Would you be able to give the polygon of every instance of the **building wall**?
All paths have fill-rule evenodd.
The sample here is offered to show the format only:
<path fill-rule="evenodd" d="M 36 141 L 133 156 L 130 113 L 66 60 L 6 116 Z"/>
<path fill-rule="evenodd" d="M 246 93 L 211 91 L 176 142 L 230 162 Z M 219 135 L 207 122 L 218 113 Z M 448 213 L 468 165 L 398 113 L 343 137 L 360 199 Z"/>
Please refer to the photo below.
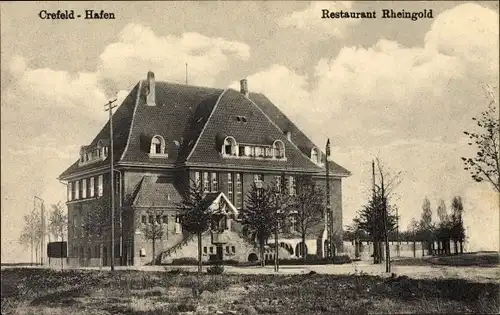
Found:
<path fill-rule="evenodd" d="M 68 236 L 68 254 L 72 262 L 79 264 L 99 264 L 101 256 L 105 264 L 109 264 L 111 258 L 109 229 L 100 239 L 86 235 L 81 236 L 81 231 L 78 225 L 81 221 L 84 214 L 97 206 L 109 210 L 109 174 L 104 174 L 103 187 L 103 196 L 83 201 L 73 202 L 68 203 L 68 217 L 69 221 Z M 121 252 L 126 264 L 142 265 L 151 262 L 152 241 L 144 239 L 143 228 L 139 223 L 145 209 L 134 209 L 123 205 L 123 234 Z M 170 179 L 179 190 L 188 183 L 195 180 L 195 172 L 200 171 L 200 179 L 203 183 L 203 169 L 194 169 L 190 170 L 163 170 L 153 172 L 122 170 L 123 178 L 121 186 L 122 190 L 122 197 L 126 200 L 137 186 L 144 176 L 162 176 Z M 183 235 L 175 233 L 174 229 L 175 223 L 176 209 L 158 209 L 162 213 L 168 214 L 168 221 L 164 237 L 156 242 L 156 253 L 158 254 L 170 248 L 183 240 Z M 332 179 L 330 186 L 332 211 L 334 212 L 334 227 L 340 238 L 342 231 L 342 206 L 341 179 Z M 241 172 L 243 183 L 242 197 L 244 201 L 254 182 L 254 174 L 263 174 L 264 184 L 271 184 L 279 173 Z M 211 171 L 217 173 L 218 190 L 228 196 L 228 171 Z M 317 253 L 317 250 L 312 248 L 312 243 L 316 241 L 316 236 L 308 238 L 309 254 Z M 236 202 L 236 172 L 233 172 L 233 196 L 231 202 Z M 248 253 L 244 250 L 237 255 L 233 255 L 235 259 L 246 261 Z M 297 235 L 291 235 L 287 233 L 280 233 L 280 239 L 298 239 Z M 87 254 L 89 248 L 97 244 L 102 244 L 98 254 L 92 248 L 90 258 Z M 245 248 L 239 236 L 234 244 L 227 244 L 239 248 Z M 115 236 L 115 241 L 118 247 L 120 246 L 120 234 L 117 229 Z M 317 177 L 316 180 L 321 186 L 325 187 L 325 180 Z M 117 264 L 120 264 L 120 247 L 116 253 Z M 116 200 L 117 210 L 121 191 L 117 190 Z M 342 251 L 342 244 L 337 242 L 337 253 Z M 320 222 L 318 230 L 324 228 L 324 222 Z M 85 248 L 83 258 L 81 256 L 81 247 Z M 189 254 L 189 245 L 184 253 Z M 77 226 L 71 226 L 74 219 Z M 211 185 L 211 174 L 208 179 Z M 231 256 L 232 252 L 227 255 Z"/>

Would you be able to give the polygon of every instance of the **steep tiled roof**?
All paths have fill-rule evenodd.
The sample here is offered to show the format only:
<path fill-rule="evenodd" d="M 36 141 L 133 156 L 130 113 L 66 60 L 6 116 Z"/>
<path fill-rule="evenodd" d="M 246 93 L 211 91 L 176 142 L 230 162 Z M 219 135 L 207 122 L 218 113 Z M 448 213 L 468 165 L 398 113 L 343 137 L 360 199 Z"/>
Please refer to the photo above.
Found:
<path fill-rule="evenodd" d="M 159 207 L 176 208 L 183 199 L 173 184 L 160 177 L 144 176 L 136 194 L 134 201 L 132 202 L 132 206 L 137 207 Z"/>
<path fill-rule="evenodd" d="M 179 161 L 183 161 L 193 145 L 215 104 L 222 90 L 161 82 L 156 82 L 156 106 L 145 106 L 145 83 L 143 86 L 130 132 L 130 139 L 122 161 L 127 162 L 152 162 L 148 155 L 149 144 L 141 146 L 141 135 L 160 135 L 166 140 L 168 158 L 153 159 L 153 162 L 159 164 L 173 164 Z M 179 142 L 179 147 L 174 142 Z"/>
<path fill-rule="evenodd" d="M 128 135 L 132 121 L 133 114 L 135 106 L 137 93 L 139 89 L 139 83 L 132 90 L 119 107 L 114 111 L 113 118 L 114 160 L 118 161 L 126 145 Z M 108 165 L 109 161 L 107 158 L 106 160 L 81 166 L 78 166 L 78 160 L 74 163 L 60 175 L 61 178 L 77 171 L 83 171 L 104 165 Z M 89 145 L 90 146 L 95 146 L 99 140 L 109 141 L 109 123 L 108 121 Z"/>
<path fill-rule="evenodd" d="M 252 167 L 281 170 L 286 169 L 299 169 L 304 171 L 323 173 L 325 169 L 313 163 L 308 157 L 314 144 L 264 95 L 250 92 L 249 98 L 234 90 L 226 90 L 161 82 L 156 81 L 156 106 L 146 106 L 146 81 L 140 81 L 113 114 L 114 148 L 114 162 L 125 163 L 140 163 L 170 166 L 186 164 L 203 164 L 222 167 Z M 270 144 L 276 139 L 282 140 L 285 145 L 287 161 L 277 161 L 262 159 L 254 159 L 222 158 L 217 140 L 222 135 L 232 135 L 239 143 L 262 144 Z M 148 156 L 150 138 L 155 135 L 163 136 L 166 143 L 168 158 L 152 158 Z M 74 173 L 106 165 L 110 162 L 107 160 L 78 167 L 78 160 L 59 177 L 65 178 Z M 107 123 L 89 145 L 94 145 L 101 139 L 108 140 L 109 128 Z M 349 175 L 348 171 L 331 161 L 331 174 Z M 292 133 L 292 142 L 288 141 L 284 133 L 288 131 Z M 235 116 L 245 116 L 246 122 L 237 120 Z"/>
<path fill-rule="evenodd" d="M 188 163 L 215 163 L 221 165 L 249 165 L 270 168 L 299 168 L 311 171 L 319 171 L 322 169 L 315 164 L 299 150 L 288 141 L 282 130 L 277 126 L 262 112 L 258 106 L 242 94 L 234 90 L 227 90 L 220 99 L 208 121 L 192 153 L 187 160 Z M 281 140 L 285 145 L 285 149 L 286 161 L 280 161 L 261 159 L 223 158 L 220 152 L 221 148 L 216 146 L 218 135 L 222 133 L 234 137 L 238 143 L 259 144 L 266 144 L 271 145 L 274 140 Z M 246 118 L 246 122 L 236 119 L 242 116 Z"/>

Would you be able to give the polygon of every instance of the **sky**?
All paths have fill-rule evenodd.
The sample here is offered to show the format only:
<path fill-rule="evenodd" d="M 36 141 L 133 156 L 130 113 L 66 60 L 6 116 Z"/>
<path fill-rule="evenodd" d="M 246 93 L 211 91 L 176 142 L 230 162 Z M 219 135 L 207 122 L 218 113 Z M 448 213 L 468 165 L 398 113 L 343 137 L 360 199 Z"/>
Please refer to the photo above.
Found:
<path fill-rule="evenodd" d="M 371 160 L 378 157 L 392 173 L 402 172 L 401 183 L 396 189 L 392 200 L 399 208 L 401 230 L 405 229 L 412 218 L 420 219 L 423 199 L 428 196 L 437 221 L 436 209 L 440 199 L 444 199 L 450 212 L 452 196 L 462 196 L 471 250 L 497 250 L 499 246 L 499 221 L 498 196 L 487 183 L 475 183 L 464 169 L 460 156 L 475 156 L 474 148 L 468 146 L 463 131 L 476 128 L 471 118 L 485 110 L 488 103 L 482 85 L 491 84 L 498 105 L 499 55 L 499 14 L 496 2 L 235 2 L 128 2 L 1 2 L 1 262 L 29 261 L 29 251 L 18 244 L 23 215 L 32 210 L 34 195 L 44 199 L 46 206 L 65 199 L 65 186 L 57 180 L 58 175 L 79 157 L 79 147 L 89 143 L 106 122 L 107 115 L 102 106 L 116 95 L 119 104 L 139 80 L 146 78 L 147 71 L 154 71 L 156 80 L 185 83 L 185 63 L 188 63 L 188 84 L 225 88 L 237 88 L 240 79 L 247 78 L 249 90 L 264 93 L 322 149 L 328 137 L 332 141 L 332 159 L 353 173 L 343 181 L 343 223 L 347 226 L 367 199 L 371 177 Z M 333 11 L 377 11 L 379 16 L 382 9 L 412 12 L 432 9 L 433 18 L 414 20 L 401 19 L 321 19 L 321 9 Z M 87 8 L 115 13 L 116 20 L 43 20 L 38 17 L 40 11 L 72 10 L 81 15 Z"/>

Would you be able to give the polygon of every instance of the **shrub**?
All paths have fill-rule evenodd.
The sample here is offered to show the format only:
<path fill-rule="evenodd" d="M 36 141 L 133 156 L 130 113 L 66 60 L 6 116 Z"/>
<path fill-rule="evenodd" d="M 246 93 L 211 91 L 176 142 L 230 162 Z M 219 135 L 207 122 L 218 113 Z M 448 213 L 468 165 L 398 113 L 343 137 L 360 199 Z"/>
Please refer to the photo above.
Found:
<path fill-rule="evenodd" d="M 224 266 L 218 263 L 213 265 L 208 268 L 207 269 L 207 273 L 210 274 L 215 275 L 219 275 L 223 273 L 224 271 Z"/>
<path fill-rule="evenodd" d="M 334 264 L 341 264 L 352 263 L 352 262 L 351 258 L 347 255 L 341 255 L 339 256 L 335 256 L 333 263 Z"/>
<path fill-rule="evenodd" d="M 304 261 L 302 258 L 290 259 L 280 259 L 279 262 L 280 265 L 315 265 L 338 264 L 342 264 L 351 263 L 352 261 L 349 256 L 345 255 L 335 256 L 332 263 L 332 260 L 328 258 L 319 258 L 315 255 L 308 255 Z M 265 263 L 268 264 L 272 264 L 275 262 L 270 260 Z"/>
<path fill-rule="evenodd" d="M 196 265 L 198 264 L 198 260 L 196 258 L 188 257 L 183 257 L 181 258 L 173 259 L 171 265 Z"/>
<path fill-rule="evenodd" d="M 165 271 L 169 274 L 178 275 L 176 274 L 181 274 L 182 272 L 182 270 L 178 268 L 174 269 L 171 269 L 165 268 Z"/>

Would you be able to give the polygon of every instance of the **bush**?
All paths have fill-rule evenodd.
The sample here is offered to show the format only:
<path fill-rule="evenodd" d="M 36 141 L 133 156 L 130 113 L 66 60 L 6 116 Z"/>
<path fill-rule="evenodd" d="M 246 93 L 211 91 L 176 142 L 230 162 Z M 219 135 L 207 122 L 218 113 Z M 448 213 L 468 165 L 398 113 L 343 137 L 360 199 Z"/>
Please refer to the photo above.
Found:
<path fill-rule="evenodd" d="M 336 264 L 340 264 L 353 263 L 349 256 L 345 255 L 335 256 L 333 262 L 328 258 L 319 258 L 315 255 L 308 255 L 304 261 L 302 258 L 290 259 L 280 259 L 279 262 L 280 265 L 317 265 Z M 275 260 L 266 261 L 266 264 L 273 264 Z"/>
<path fill-rule="evenodd" d="M 207 268 L 207 274 L 215 275 L 219 275 L 223 273 L 224 271 L 224 266 L 220 264 L 216 264 Z"/>
<path fill-rule="evenodd" d="M 341 255 L 339 256 L 335 256 L 333 263 L 334 264 L 341 264 L 352 263 L 352 262 L 351 258 L 347 255 Z"/>
<path fill-rule="evenodd" d="M 183 257 L 181 258 L 173 259 L 171 265 L 196 265 L 198 264 L 198 260 L 196 258 L 188 257 Z"/>

